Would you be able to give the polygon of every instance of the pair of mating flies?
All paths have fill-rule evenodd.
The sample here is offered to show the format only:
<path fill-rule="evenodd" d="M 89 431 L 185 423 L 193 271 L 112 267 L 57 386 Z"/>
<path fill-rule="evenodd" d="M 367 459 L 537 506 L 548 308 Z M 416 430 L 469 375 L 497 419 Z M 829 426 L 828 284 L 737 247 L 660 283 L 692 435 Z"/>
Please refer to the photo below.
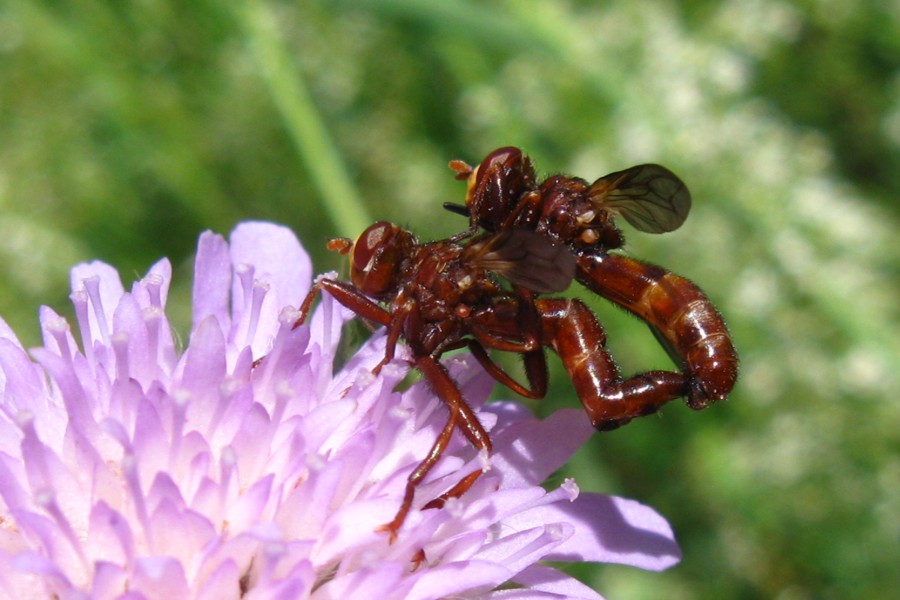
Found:
<path fill-rule="evenodd" d="M 546 346 L 557 352 L 595 429 L 612 430 L 636 417 L 656 412 L 664 403 L 682 396 L 693 410 L 725 398 L 736 381 L 738 360 L 723 319 L 706 295 L 693 283 L 662 268 L 611 252 L 624 246 L 624 237 L 612 218 L 620 216 L 641 232 L 660 233 L 676 230 L 685 220 L 691 205 L 690 192 L 679 178 L 662 166 L 647 163 L 607 175 L 590 184 L 579 178 L 555 175 L 539 181 L 529 158 L 518 148 L 506 147 L 491 152 L 476 169 L 459 160 L 449 165 L 467 185 L 465 205 L 446 203 L 445 208 L 470 219 L 467 229 L 447 239 L 422 244 L 410 232 L 386 221 L 373 224 L 354 242 L 345 238 L 330 240 L 328 248 L 350 256 L 350 282 L 327 278 L 318 280 L 301 306 L 298 326 L 305 320 L 315 296 L 324 290 L 364 320 L 387 327 L 386 353 L 375 372 L 394 358 L 397 343 L 403 340 L 410 350 L 412 366 L 421 373 L 448 408 L 449 418 L 428 454 L 408 478 L 404 499 L 395 518 L 381 528 L 394 538 L 412 506 L 415 489 L 443 454 L 455 429 L 459 430 L 478 451 L 491 452 L 491 440 L 440 360 L 445 352 L 466 347 L 492 377 L 526 398 L 543 398 L 547 388 Z M 624 379 L 606 347 L 606 334 L 590 308 L 577 299 L 545 296 L 565 291 L 573 279 L 645 321 L 680 371 L 650 370 Z M 490 357 L 490 350 L 520 353 L 528 385 L 518 382 Z M 433 508 L 469 489 L 481 473 L 478 469 L 422 508 Z"/>

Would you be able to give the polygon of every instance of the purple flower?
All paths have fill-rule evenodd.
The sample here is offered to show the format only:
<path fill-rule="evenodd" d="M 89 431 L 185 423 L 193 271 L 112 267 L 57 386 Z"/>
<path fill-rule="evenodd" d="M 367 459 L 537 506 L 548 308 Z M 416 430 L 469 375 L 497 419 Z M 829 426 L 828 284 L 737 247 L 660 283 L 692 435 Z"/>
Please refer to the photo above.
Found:
<path fill-rule="evenodd" d="M 26 352 L 7 325 L 0 323 L 0 596 L 110 599 L 337 598 L 600 598 L 593 590 L 539 561 L 612 561 L 658 571 L 678 562 L 679 552 L 667 523 L 655 511 L 628 499 L 581 493 L 571 479 L 548 492 L 539 485 L 593 433 L 581 410 L 561 410 L 541 422 L 514 402 L 483 404 L 493 383 L 469 356 L 444 361 L 494 440 L 493 456 L 480 456 L 458 435 L 417 493 L 413 509 L 393 544 L 377 527 L 391 520 L 400 505 L 407 476 L 427 452 L 447 418 L 441 403 L 422 382 L 395 392 L 408 369 L 402 355 L 375 377 L 370 372 L 383 356 L 384 335 L 376 334 L 335 373 L 334 358 L 342 324 L 354 315 L 325 296 L 308 325 L 292 330 L 297 305 L 311 285 L 311 263 L 290 230 L 264 222 L 238 225 L 229 242 L 211 232 L 201 235 L 196 259 L 192 331 L 182 353 L 164 312 L 172 267 L 163 259 L 126 293 L 115 270 L 99 261 L 72 269 L 72 294 L 79 335 L 51 308 L 40 311 L 44 345 Z M 468 492 L 439 509 L 417 510 L 487 461 L 489 469 Z"/>

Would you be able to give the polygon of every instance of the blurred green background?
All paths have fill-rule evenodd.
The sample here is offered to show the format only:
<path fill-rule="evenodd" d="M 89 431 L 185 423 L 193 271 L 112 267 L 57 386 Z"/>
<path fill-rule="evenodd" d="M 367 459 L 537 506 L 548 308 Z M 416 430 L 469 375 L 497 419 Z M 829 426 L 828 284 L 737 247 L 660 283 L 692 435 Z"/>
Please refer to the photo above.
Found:
<path fill-rule="evenodd" d="M 629 252 L 698 281 L 727 317 L 743 360 L 742 378 L 730 401 L 698 414 L 676 405 L 615 432 L 596 436 L 569 467 L 583 489 L 623 494 L 654 506 L 672 522 L 684 551 L 683 564 L 661 575 L 617 566 L 579 566 L 574 573 L 611 599 L 656 598 L 894 598 L 900 586 L 900 458 L 897 199 L 900 195 L 900 6 L 891 2 L 802 0 L 591 2 L 424 0 L 351 2 L 6 0 L 0 10 L 0 311 L 28 345 L 38 343 L 37 306 L 66 310 L 69 266 L 96 257 L 118 266 L 127 282 L 164 254 L 176 265 L 175 317 L 186 334 L 191 256 L 198 234 L 207 227 L 226 234 L 239 219 L 272 219 L 292 226 L 312 253 L 319 272 L 341 266 L 322 246 L 331 235 L 354 236 L 375 218 L 395 220 L 432 239 L 456 232 L 463 222 L 439 209 L 443 201 L 462 201 L 464 188 L 445 166 L 452 157 L 476 163 L 495 146 L 524 146 L 544 174 L 560 170 L 590 179 L 642 162 L 662 162 L 684 178 L 694 194 L 693 214 L 678 232 L 656 237 L 627 230 Z M 666 358 L 644 326 L 596 298 L 588 298 L 609 330 L 611 347 L 627 372 L 668 366 Z M 552 397 L 535 409 L 578 404 L 563 373 L 552 374 Z"/>

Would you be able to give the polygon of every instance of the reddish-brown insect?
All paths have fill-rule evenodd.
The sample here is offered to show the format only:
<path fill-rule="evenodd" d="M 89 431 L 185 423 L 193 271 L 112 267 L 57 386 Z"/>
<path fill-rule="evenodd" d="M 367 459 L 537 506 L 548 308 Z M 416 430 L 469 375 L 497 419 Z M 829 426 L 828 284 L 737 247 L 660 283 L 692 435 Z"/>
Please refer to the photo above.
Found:
<path fill-rule="evenodd" d="M 387 327 L 386 353 L 375 372 L 392 359 L 401 338 L 408 345 L 413 363 L 448 407 L 449 418 L 429 452 L 408 478 L 404 499 L 394 519 L 382 527 L 394 538 L 412 507 L 415 489 L 443 454 L 454 430 L 459 429 L 476 449 L 490 452 L 491 441 L 440 360 L 445 351 L 467 347 L 492 377 L 528 398 L 541 398 L 547 391 L 547 372 L 543 347 L 551 347 L 560 357 L 594 426 L 600 430 L 615 429 L 635 417 L 654 412 L 667 401 L 684 396 L 692 408 L 704 408 L 709 401 L 724 398 L 735 382 L 737 359 L 723 321 L 705 295 L 693 284 L 662 269 L 607 252 L 625 243 L 611 217 L 618 213 L 644 231 L 660 232 L 675 229 L 683 222 L 691 202 L 685 186 L 670 171 L 655 165 L 645 165 L 607 176 L 590 185 L 580 179 L 557 176 L 538 184 L 530 161 L 516 148 L 502 148 L 489 155 L 476 170 L 458 161 L 450 164 L 470 183 L 465 206 L 447 205 L 451 210 L 470 216 L 470 228 L 447 240 L 420 244 L 410 232 L 387 222 L 374 223 L 354 242 L 344 238 L 332 240 L 328 248 L 350 254 L 351 277 L 349 282 L 326 278 L 316 282 L 301 306 L 298 325 L 305 320 L 316 294 L 324 290 L 365 320 Z M 606 348 L 606 334 L 589 307 L 576 299 L 539 297 L 565 290 L 574 278 L 644 319 L 681 367 L 683 372 L 650 371 L 624 379 Z M 489 357 L 489 350 L 521 353 L 529 385 L 518 383 Z M 477 470 L 422 508 L 436 507 L 469 489 L 481 473 Z M 511 289 L 502 286 L 494 274 L 502 275 L 512 284 Z M 476 235 L 480 226 L 488 232 Z"/>
<path fill-rule="evenodd" d="M 575 274 L 575 258 L 566 247 L 530 230 L 508 230 L 486 234 L 459 243 L 449 240 L 420 244 L 411 233 L 385 221 L 371 225 L 355 242 L 341 238 L 328 243 L 331 249 L 350 254 L 351 274 L 350 282 L 326 278 L 317 281 L 302 304 L 297 326 L 306 319 L 315 295 L 324 290 L 363 319 L 387 327 L 386 355 L 374 371 L 394 358 L 396 345 L 402 338 L 409 347 L 413 366 L 419 370 L 448 408 L 449 419 L 428 454 L 408 478 L 404 499 L 395 518 L 383 527 L 393 539 L 412 506 L 415 489 L 442 455 L 455 429 L 459 429 L 476 449 L 490 452 L 492 442 L 439 359 L 448 350 L 467 347 L 492 377 L 528 398 L 544 397 L 547 386 L 547 371 L 542 345 L 548 345 L 558 352 L 579 389 L 594 386 L 597 390 L 618 389 L 618 373 L 604 346 L 605 336 L 591 311 L 578 300 L 561 298 L 535 298 L 535 293 L 553 293 L 568 288 Z M 631 418 L 636 410 L 644 411 L 643 405 L 633 405 L 627 392 L 622 398 L 612 398 L 613 408 L 602 409 L 594 402 L 605 403 L 606 397 L 588 403 L 596 426 L 609 429 Z M 522 353 L 528 385 L 518 383 L 488 356 L 489 349 Z M 423 505 L 427 508 L 440 506 L 446 498 L 463 494 L 481 474 L 476 470 L 442 496 Z M 504 289 L 495 277 L 495 271 L 524 285 L 515 290 Z M 666 385 L 649 376 L 639 381 L 639 385 Z M 680 389 L 682 379 L 670 383 Z"/>
<path fill-rule="evenodd" d="M 479 227 L 491 232 L 529 230 L 569 247 L 576 259 L 576 279 L 590 290 L 614 302 L 645 321 L 682 372 L 653 371 L 619 382 L 616 366 L 611 363 L 583 380 L 572 374 L 576 389 L 596 428 L 607 429 L 625 423 L 630 417 L 653 412 L 661 405 L 682 395 L 692 409 L 703 409 L 712 401 L 724 399 L 736 383 L 738 359 L 723 319 L 706 295 L 693 283 L 662 268 L 610 252 L 623 246 L 624 238 L 612 218 L 619 215 L 639 230 L 656 234 L 680 228 L 691 208 L 691 196 L 682 181 L 665 167 L 648 163 L 607 175 L 590 184 L 581 178 L 554 175 L 538 183 L 531 160 L 516 147 L 503 147 L 491 153 L 474 169 L 460 160 L 449 164 L 468 185 L 466 205 L 444 204 L 447 209 L 470 217 L 470 228 L 453 238 L 458 241 L 475 234 Z M 568 347 L 581 343 L 577 339 L 565 337 L 566 347 L 553 347 L 563 356 L 577 351 Z M 515 287 L 529 288 L 529 283 L 506 274 Z"/>

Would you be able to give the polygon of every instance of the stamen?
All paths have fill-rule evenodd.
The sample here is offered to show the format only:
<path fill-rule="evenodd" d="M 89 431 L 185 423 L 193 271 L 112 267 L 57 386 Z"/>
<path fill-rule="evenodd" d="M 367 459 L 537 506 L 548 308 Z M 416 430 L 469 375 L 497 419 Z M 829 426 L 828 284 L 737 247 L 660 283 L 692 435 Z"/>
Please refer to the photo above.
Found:
<path fill-rule="evenodd" d="M 263 301 L 270 288 L 269 282 L 254 280 L 252 288 L 252 295 L 246 340 L 248 344 L 251 344 L 256 336 L 256 332 L 262 307 Z"/>
<path fill-rule="evenodd" d="M 254 281 L 255 270 L 253 266 L 243 263 L 235 266 L 234 271 L 241 285 L 242 296 L 241 299 L 243 303 L 240 307 L 242 312 L 249 310 L 249 306 L 252 296 L 252 289 Z M 234 312 L 237 313 L 238 308 L 237 303 L 235 301 Z"/>
<path fill-rule="evenodd" d="M 108 326 L 100 292 L 100 279 L 96 276 L 92 276 L 82 280 L 82 283 L 89 297 L 93 310 L 95 318 L 98 323 L 100 338 L 105 345 L 109 346 L 110 340 Z"/>
<path fill-rule="evenodd" d="M 82 567 L 86 572 L 90 572 L 90 563 L 84 553 L 83 547 L 73 529 L 69 520 L 63 513 L 56 500 L 56 495 L 52 489 L 45 489 L 38 492 L 35 496 L 36 503 L 42 507 L 54 520 L 78 557 Z"/>
<path fill-rule="evenodd" d="M 147 343 L 147 358 L 154 367 L 157 372 L 160 368 L 162 361 L 160 356 L 159 341 L 161 324 L 164 317 L 164 313 L 161 307 L 155 305 L 142 309 L 142 315 L 148 336 Z M 158 377 L 159 373 L 154 373 L 153 376 Z"/>
<path fill-rule="evenodd" d="M 68 336 L 70 329 L 68 322 L 62 317 L 57 317 L 46 321 L 45 326 L 47 331 L 56 342 L 59 350 L 59 355 L 65 360 L 67 364 L 71 366 L 72 362 L 72 349 L 69 347 Z"/>
<path fill-rule="evenodd" d="M 88 360 L 89 364 L 95 364 L 95 360 L 88 308 L 88 295 L 83 289 L 73 292 L 70 296 L 74 308 L 76 319 L 80 333 L 85 356 Z"/>
<path fill-rule="evenodd" d="M 139 282 L 147 290 L 151 305 L 162 310 L 161 290 L 164 279 L 159 273 L 150 273 Z"/>

